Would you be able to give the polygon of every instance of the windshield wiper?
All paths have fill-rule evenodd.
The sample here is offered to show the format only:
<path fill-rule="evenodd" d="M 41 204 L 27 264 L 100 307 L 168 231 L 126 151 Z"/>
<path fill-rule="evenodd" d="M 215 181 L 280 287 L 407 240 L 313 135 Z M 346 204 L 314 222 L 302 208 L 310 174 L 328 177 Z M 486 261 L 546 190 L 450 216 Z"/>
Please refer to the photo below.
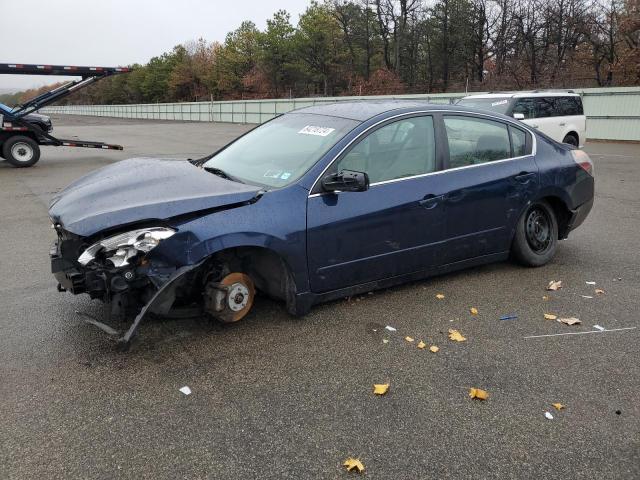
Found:
<path fill-rule="evenodd" d="M 210 173 L 214 174 L 222 178 L 232 181 L 240 183 L 245 183 L 235 177 L 230 175 L 224 171 L 218 168 L 212 167 L 206 167 L 207 166 L 203 167 L 203 169 Z"/>

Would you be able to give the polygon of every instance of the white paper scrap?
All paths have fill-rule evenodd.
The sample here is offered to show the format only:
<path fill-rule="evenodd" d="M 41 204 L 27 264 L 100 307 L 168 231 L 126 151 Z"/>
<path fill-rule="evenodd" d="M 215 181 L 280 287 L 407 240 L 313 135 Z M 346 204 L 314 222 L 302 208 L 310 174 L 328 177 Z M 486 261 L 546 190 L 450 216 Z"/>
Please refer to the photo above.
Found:
<path fill-rule="evenodd" d="M 185 395 L 190 395 L 192 393 L 191 389 L 187 386 L 185 386 L 179 389 L 179 391 L 183 393 Z"/>

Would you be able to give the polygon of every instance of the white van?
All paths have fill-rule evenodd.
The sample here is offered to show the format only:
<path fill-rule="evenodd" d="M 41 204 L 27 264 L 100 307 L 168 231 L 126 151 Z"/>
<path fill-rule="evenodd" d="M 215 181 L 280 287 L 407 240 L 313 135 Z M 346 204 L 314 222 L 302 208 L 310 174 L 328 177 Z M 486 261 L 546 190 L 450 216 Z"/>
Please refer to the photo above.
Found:
<path fill-rule="evenodd" d="M 573 145 L 577 147 L 582 147 L 585 141 L 586 129 L 586 120 L 580 95 L 571 91 L 532 91 L 528 92 L 504 93 L 494 93 L 466 96 L 457 103 L 461 105 L 489 110 L 507 115 L 520 120 L 559 142 Z"/>

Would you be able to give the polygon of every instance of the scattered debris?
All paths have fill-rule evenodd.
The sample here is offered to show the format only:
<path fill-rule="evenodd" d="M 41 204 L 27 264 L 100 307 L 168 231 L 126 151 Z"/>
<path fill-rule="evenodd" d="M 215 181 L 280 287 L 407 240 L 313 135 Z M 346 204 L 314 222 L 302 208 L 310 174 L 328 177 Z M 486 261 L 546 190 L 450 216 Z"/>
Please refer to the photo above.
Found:
<path fill-rule="evenodd" d="M 397 331 L 396 328 L 395 328 L 391 326 L 388 325 L 384 328 L 387 330 L 393 332 Z"/>
<path fill-rule="evenodd" d="M 596 282 L 594 281 L 586 281 L 585 283 L 588 285 L 596 285 Z"/>
<path fill-rule="evenodd" d="M 487 391 L 477 388 L 470 388 L 469 391 L 469 396 L 473 399 L 485 400 L 487 399 L 489 395 Z"/>
<path fill-rule="evenodd" d="M 436 353 L 439 351 L 439 347 L 435 345 L 432 345 L 429 349 L 431 352 Z"/>
<path fill-rule="evenodd" d="M 363 464 L 360 460 L 355 458 L 349 457 L 344 461 L 343 465 L 349 472 L 354 471 L 358 473 L 362 473 L 365 469 L 364 465 Z"/>
<path fill-rule="evenodd" d="M 423 341 L 421 341 L 417 344 L 417 348 L 419 349 L 423 349 L 427 346 L 426 345 Z"/>
<path fill-rule="evenodd" d="M 507 314 L 509 315 L 505 315 L 501 317 L 500 316 L 500 320 L 514 320 L 518 318 L 517 315 L 513 314 Z"/>
<path fill-rule="evenodd" d="M 622 411 L 621 413 L 621 410 L 617 410 L 615 411 L 616 415 L 621 415 Z"/>
<path fill-rule="evenodd" d="M 581 295 L 582 298 L 588 299 L 592 299 L 593 297 L 594 296 L 585 295 Z"/>
<path fill-rule="evenodd" d="M 542 298 L 544 301 L 548 301 L 549 299 L 550 298 L 546 295 L 543 295 Z"/>
<path fill-rule="evenodd" d="M 605 328 L 599 325 L 594 325 L 593 327 L 598 330 L 601 331 L 601 332 L 606 330 Z"/>
<path fill-rule="evenodd" d="M 373 385 L 374 389 L 373 393 L 377 395 L 384 395 L 388 392 L 389 386 L 389 384 L 375 384 Z"/>
<path fill-rule="evenodd" d="M 179 391 L 185 395 L 190 395 L 192 393 L 191 389 L 187 386 L 185 386 L 179 389 Z"/>
<path fill-rule="evenodd" d="M 604 289 L 596 288 L 594 291 L 596 295 L 602 295 L 606 293 Z"/>
<path fill-rule="evenodd" d="M 477 308 L 473 307 L 470 308 L 470 313 L 473 315 L 477 315 L 478 313 L 478 312 Z"/>
<path fill-rule="evenodd" d="M 561 323 L 563 323 L 567 325 L 581 324 L 581 321 L 577 318 L 573 317 L 570 317 L 566 318 L 558 318 L 557 321 Z"/>
<path fill-rule="evenodd" d="M 462 342 L 466 341 L 466 339 L 458 330 L 454 329 L 449 329 L 449 339 L 454 340 L 452 341 Z"/>
<path fill-rule="evenodd" d="M 553 416 L 550 412 L 546 411 L 548 412 L 544 412 L 546 413 L 544 414 L 547 419 L 552 420 L 553 420 L 554 417 Z"/>
<path fill-rule="evenodd" d="M 414 338 L 410 337 L 411 336 L 406 336 L 405 339 L 407 342 L 414 342 Z"/>
<path fill-rule="evenodd" d="M 561 410 L 565 408 L 565 406 L 560 403 L 552 403 L 552 406 L 557 410 Z"/>
<path fill-rule="evenodd" d="M 618 278 L 614 278 L 613 281 L 622 281 L 622 278 L 620 277 L 616 277 Z"/>
<path fill-rule="evenodd" d="M 547 320 L 556 320 L 558 318 L 557 315 L 546 313 L 545 312 L 544 317 Z"/>
<path fill-rule="evenodd" d="M 441 293 L 437 293 L 439 294 L 436 294 L 436 298 L 439 299 L 440 299 L 440 300 L 445 298 L 445 295 Z"/>
<path fill-rule="evenodd" d="M 387 344 L 389 341 L 388 339 L 384 339 L 382 340 L 383 344 Z"/>
<path fill-rule="evenodd" d="M 547 290 L 552 291 L 556 291 L 562 288 L 562 281 L 557 281 L 551 280 L 553 281 L 550 281 L 547 287 Z"/>

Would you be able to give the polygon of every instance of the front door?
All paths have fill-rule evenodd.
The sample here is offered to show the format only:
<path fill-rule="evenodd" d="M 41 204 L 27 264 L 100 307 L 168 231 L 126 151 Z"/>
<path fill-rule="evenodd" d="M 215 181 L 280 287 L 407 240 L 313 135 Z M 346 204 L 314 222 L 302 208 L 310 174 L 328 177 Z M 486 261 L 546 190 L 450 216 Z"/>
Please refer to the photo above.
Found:
<path fill-rule="evenodd" d="M 437 253 L 444 235 L 442 202 L 444 192 L 438 180 L 438 166 L 433 117 L 429 116 L 414 116 L 383 124 L 354 145 L 335 161 L 325 174 L 347 170 L 364 171 L 370 176 L 370 188 L 363 192 L 315 192 L 308 198 L 307 233 L 308 264 L 311 287 L 314 292 L 324 292 L 427 269 L 437 263 Z"/>

